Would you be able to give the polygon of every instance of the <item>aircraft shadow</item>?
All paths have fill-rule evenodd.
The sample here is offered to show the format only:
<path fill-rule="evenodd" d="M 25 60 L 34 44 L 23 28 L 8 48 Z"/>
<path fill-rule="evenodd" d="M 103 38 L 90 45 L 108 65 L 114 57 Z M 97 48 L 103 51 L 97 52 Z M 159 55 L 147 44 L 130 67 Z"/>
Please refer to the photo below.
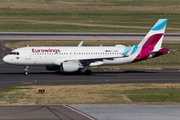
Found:
<path fill-rule="evenodd" d="M 90 76 L 94 76 L 109 75 L 123 74 L 126 73 L 124 74 L 135 73 L 157 73 L 154 71 L 155 72 L 150 71 L 146 71 L 134 70 L 118 71 L 93 71 L 92 69 L 92 75 Z M 29 75 L 42 75 L 40 74 L 44 75 L 45 74 L 62 76 L 63 74 L 63 76 L 74 75 L 78 76 L 81 75 L 85 75 L 85 73 L 83 70 L 81 74 L 71 73 L 63 73 L 59 71 L 54 71 L 56 72 L 29 72 Z M 2 75 L 20 75 L 20 74 L 24 75 L 23 72 L 3 72 L 5 73 L 0 73 Z M 87 76 L 89 76 L 88 74 Z"/>

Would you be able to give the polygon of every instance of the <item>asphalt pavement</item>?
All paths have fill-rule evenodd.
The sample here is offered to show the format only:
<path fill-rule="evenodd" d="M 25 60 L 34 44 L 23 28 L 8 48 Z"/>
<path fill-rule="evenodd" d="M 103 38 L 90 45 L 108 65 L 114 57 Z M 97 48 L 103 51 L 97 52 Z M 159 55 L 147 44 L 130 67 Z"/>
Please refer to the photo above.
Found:
<path fill-rule="evenodd" d="M 0 32 L 0 39 L 3 40 L 141 40 L 145 37 L 147 33 L 75 33 L 51 32 Z M 165 33 L 165 35 L 164 40 L 173 41 L 179 41 L 180 34 L 178 33 Z"/>

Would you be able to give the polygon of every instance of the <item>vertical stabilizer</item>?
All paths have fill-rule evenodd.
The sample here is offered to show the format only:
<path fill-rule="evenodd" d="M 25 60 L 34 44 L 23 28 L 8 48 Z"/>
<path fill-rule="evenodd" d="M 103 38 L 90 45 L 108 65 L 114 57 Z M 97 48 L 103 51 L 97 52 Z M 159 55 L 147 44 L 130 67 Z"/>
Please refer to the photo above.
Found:
<path fill-rule="evenodd" d="M 162 42 L 164 35 L 165 30 L 167 22 L 167 19 L 159 19 L 157 22 L 152 28 L 149 32 L 140 43 L 139 46 L 139 47 L 143 47 L 142 49 L 146 47 L 148 47 L 161 48 Z"/>
<path fill-rule="evenodd" d="M 150 56 L 150 53 L 154 51 L 159 51 L 157 50 L 161 49 L 161 47 L 163 39 L 166 26 L 167 22 L 167 19 L 159 19 L 157 22 L 152 28 L 149 32 L 144 38 L 138 45 L 138 47 L 136 53 L 140 53 L 138 55 L 133 62 L 141 60 L 146 59 Z"/>

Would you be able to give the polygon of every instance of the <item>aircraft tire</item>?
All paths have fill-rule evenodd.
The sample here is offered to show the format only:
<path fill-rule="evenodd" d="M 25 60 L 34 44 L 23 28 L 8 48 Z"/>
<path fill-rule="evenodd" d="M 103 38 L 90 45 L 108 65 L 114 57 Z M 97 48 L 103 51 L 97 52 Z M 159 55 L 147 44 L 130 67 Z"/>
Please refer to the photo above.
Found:
<path fill-rule="evenodd" d="M 28 75 L 28 71 L 26 71 L 25 70 L 24 75 Z"/>
<path fill-rule="evenodd" d="M 75 73 L 79 75 L 80 73 L 81 75 L 81 69 L 78 69 Z"/>
<path fill-rule="evenodd" d="M 85 73 L 87 75 L 91 75 L 92 74 L 91 70 L 86 70 Z"/>

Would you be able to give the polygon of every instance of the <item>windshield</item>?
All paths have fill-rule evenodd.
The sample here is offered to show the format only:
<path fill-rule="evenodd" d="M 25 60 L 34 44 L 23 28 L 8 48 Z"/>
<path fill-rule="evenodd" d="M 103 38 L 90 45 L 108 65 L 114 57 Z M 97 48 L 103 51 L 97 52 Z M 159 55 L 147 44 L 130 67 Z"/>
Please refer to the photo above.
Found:
<path fill-rule="evenodd" d="M 8 54 L 13 55 L 19 55 L 19 52 L 11 52 Z"/>

